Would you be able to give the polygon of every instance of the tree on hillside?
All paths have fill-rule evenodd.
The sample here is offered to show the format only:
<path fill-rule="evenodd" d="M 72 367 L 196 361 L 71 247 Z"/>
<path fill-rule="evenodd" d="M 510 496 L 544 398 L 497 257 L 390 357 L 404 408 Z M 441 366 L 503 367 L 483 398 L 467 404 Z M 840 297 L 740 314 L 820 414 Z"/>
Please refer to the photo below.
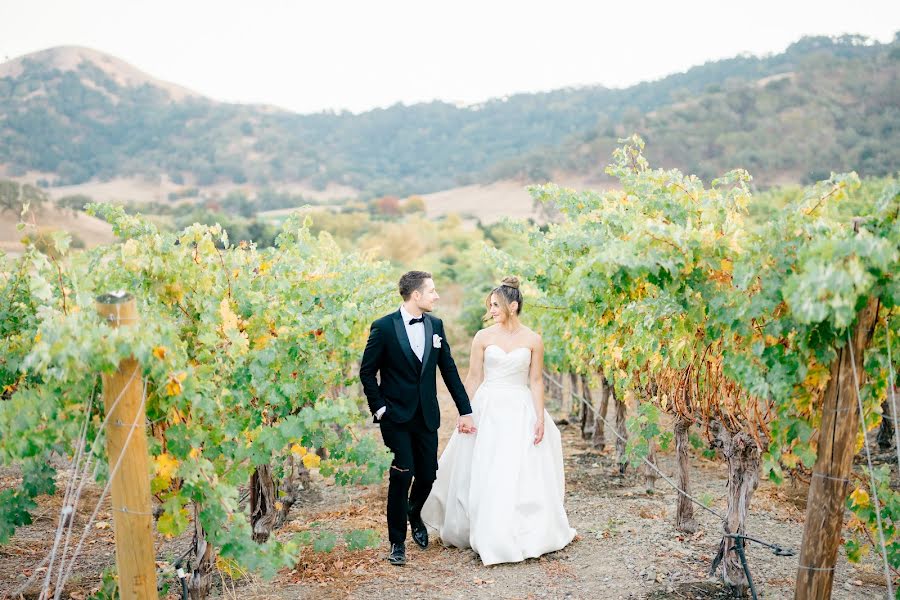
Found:
<path fill-rule="evenodd" d="M 77 217 L 79 213 L 84 211 L 86 206 L 94 201 L 91 197 L 83 194 L 76 194 L 74 195 L 68 195 L 61 198 L 57 199 L 55 203 L 58 208 L 71 210 L 73 216 Z"/>
<path fill-rule="evenodd" d="M 26 207 L 31 210 L 36 212 L 40 210 L 47 201 L 48 197 L 43 191 L 36 187 L 29 184 L 23 184 L 10 180 L 0 180 L 0 214 L 4 213 L 8 211 L 17 215 L 21 214 Z"/>
<path fill-rule="evenodd" d="M 373 201 L 372 206 L 373 211 L 376 215 L 392 217 L 394 216 L 398 216 L 401 212 L 400 202 L 398 198 L 393 196 L 384 196 Z"/>
<path fill-rule="evenodd" d="M 415 195 L 407 198 L 403 207 L 404 212 L 408 214 L 413 213 L 425 213 L 426 209 L 426 205 L 424 199 L 420 196 Z"/>

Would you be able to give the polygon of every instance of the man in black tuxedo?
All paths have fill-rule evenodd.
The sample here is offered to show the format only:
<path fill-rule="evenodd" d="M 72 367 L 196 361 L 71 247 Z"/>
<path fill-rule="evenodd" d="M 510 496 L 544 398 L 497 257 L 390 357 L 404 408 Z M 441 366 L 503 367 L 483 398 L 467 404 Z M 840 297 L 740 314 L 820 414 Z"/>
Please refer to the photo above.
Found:
<path fill-rule="evenodd" d="M 394 458 L 390 470 L 387 509 L 387 520 L 391 552 L 388 560 L 395 565 L 406 564 L 405 545 L 408 518 L 414 541 L 423 548 L 427 547 L 428 537 L 420 512 L 436 478 L 438 440 L 437 435 L 440 419 L 436 388 L 436 366 L 438 367 L 460 414 L 457 427 L 461 433 L 475 433 L 475 428 L 469 399 L 454 362 L 445 335 L 442 321 L 429 315 L 439 297 L 430 273 L 411 270 L 399 280 L 399 291 L 403 301 L 400 309 L 373 322 L 360 367 L 360 378 L 371 412 L 379 424 L 385 445 L 393 452 Z"/>

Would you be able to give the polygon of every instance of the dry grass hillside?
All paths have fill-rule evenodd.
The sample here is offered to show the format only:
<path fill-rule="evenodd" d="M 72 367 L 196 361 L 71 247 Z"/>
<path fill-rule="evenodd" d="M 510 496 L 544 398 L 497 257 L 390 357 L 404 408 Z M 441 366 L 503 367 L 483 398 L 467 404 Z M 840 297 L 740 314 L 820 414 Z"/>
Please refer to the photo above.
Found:
<path fill-rule="evenodd" d="M 166 178 L 121 177 L 108 181 L 91 181 L 75 185 L 52 187 L 46 190 L 52 198 L 57 199 L 65 196 L 82 194 L 101 202 L 166 202 L 169 194 L 193 186 L 179 185 Z M 358 192 L 351 188 L 334 184 L 330 184 L 320 191 L 306 184 L 300 182 L 279 184 L 277 189 L 281 192 L 299 195 L 314 201 L 329 201 L 356 197 Z M 202 196 L 214 198 L 223 197 L 234 191 L 253 192 L 253 186 L 224 182 L 213 185 L 197 187 Z M 35 180 L 27 177 L 13 178 L 23 183 L 29 183 Z"/>
<path fill-rule="evenodd" d="M 52 69 L 68 72 L 77 71 L 80 65 L 86 63 L 100 69 L 121 87 L 137 87 L 148 85 L 165 91 L 172 101 L 178 102 L 191 97 L 200 98 L 199 94 L 179 85 L 152 77 L 124 61 L 108 54 L 89 48 L 77 46 L 61 46 L 33 53 L 0 64 L 0 78 L 10 77 L 15 78 L 20 76 L 27 68 L 26 62 L 30 61 Z M 82 82 L 99 91 L 104 91 L 92 84 L 90 78 L 84 77 Z"/>
<path fill-rule="evenodd" d="M 503 180 L 488 184 L 464 186 L 424 195 L 422 197 L 426 205 L 426 215 L 430 218 L 438 218 L 454 212 L 467 220 L 479 220 L 485 224 L 491 224 L 504 219 L 547 221 L 547 216 L 540 206 L 536 206 L 526 188 L 528 183 L 522 181 Z M 567 176 L 554 178 L 559 185 L 579 189 L 597 188 L 601 185 L 582 178 Z M 610 184 L 601 184 L 606 188 Z"/>
<path fill-rule="evenodd" d="M 19 216 L 8 212 L 0 213 L 0 251 L 13 255 L 18 254 L 24 249 L 20 240 L 27 235 L 33 235 L 38 232 L 44 233 L 59 230 L 66 231 L 73 235 L 73 242 L 82 241 L 86 247 L 92 247 L 98 245 L 113 242 L 114 238 L 111 226 L 102 220 L 87 215 L 83 213 L 74 213 L 70 210 L 62 210 L 48 205 L 37 214 L 29 217 L 27 221 L 29 225 L 22 231 L 18 231 L 16 226 L 19 221 Z"/>
<path fill-rule="evenodd" d="M 504 219 L 547 221 L 548 215 L 535 205 L 526 188 L 528 184 L 523 181 L 503 180 L 491 184 L 463 186 L 421 196 L 425 203 L 427 217 L 434 220 L 454 213 L 473 224 L 478 221 L 488 225 Z M 165 180 L 160 183 L 141 178 L 122 178 L 106 182 L 91 182 L 78 185 L 50 188 L 46 190 L 52 199 L 81 194 L 101 202 L 167 203 L 168 194 L 183 188 Z M 109 225 L 99 219 L 48 206 L 34 218 L 37 226 L 41 230 L 64 230 L 71 233 L 88 247 L 110 242 L 113 238 Z M 340 210 L 340 200 L 355 198 L 357 192 L 349 188 L 331 185 L 321 192 L 297 183 L 282 190 L 321 202 L 336 200 L 333 204 L 318 206 L 317 209 Z M 0 215 L 0 251 L 16 253 L 23 249 L 20 241 L 25 233 L 15 230 L 19 216 L 8 212 Z M 233 190 L 253 191 L 251 187 L 229 184 L 200 188 L 201 195 L 208 197 L 223 197 Z M 555 180 L 561 185 L 580 189 L 601 187 L 597 184 L 580 178 L 561 176 Z M 262 218 L 279 220 L 295 209 L 287 208 L 258 213 Z"/>

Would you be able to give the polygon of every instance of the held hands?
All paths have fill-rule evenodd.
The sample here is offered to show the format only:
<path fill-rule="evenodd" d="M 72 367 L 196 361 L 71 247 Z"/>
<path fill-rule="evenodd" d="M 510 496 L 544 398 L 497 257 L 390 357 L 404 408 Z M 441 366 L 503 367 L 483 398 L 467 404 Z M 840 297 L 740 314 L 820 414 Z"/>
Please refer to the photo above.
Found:
<path fill-rule="evenodd" d="M 539 419 L 536 423 L 534 431 L 534 445 L 538 445 L 542 441 L 544 434 L 544 423 L 543 419 Z"/>
<path fill-rule="evenodd" d="M 475 426 L 473 418 L 471 415 L 465 415 L 458 418 L 457 426 L 457 430 L 461 433 L 465 434 L 476 433 L 477 429 Z"/>

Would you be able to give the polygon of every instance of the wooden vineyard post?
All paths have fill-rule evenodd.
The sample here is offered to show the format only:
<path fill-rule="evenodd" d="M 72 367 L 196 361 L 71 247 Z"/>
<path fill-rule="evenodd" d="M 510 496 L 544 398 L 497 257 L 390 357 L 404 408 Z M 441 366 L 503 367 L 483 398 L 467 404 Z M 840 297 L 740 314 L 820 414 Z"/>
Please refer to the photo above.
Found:
<path fill-rule="evenodd" d="M 145 424 L 145 411 L 142 403 L 143 389 L 140 365 L 132 357 L 121 361 L 117 372 L 102 375 L 104 406 L 109 416 L 106 434 L 106 442 L 110 473 L 116 469 L 112 478 L 110 499 L 114 525 L 120 597 L 131 599 L 157 599 L 154 544 L 153 546 L 149 464 Z M 96 301 L 98 313 L 114 328 L 133 325 L 138 319 L 135 298 L 126 292 L 100 295 Z"/>
<path fill-rule="evenodd" d="M 857 316 L 857 322 L 851 334 L 853 362 L 849 345 L 840 348 L 831 366 L 830 377 L 824 395 L 816 461 L 809 489 L 804 531 L 796 582 L 795 600 L 811 600 L 831 597 L 834 572 L 841 536 L 844 508 L 848 492 L 848 484 L 860 426 L 857 398 L 857 375 L 860 387 L 864 383 L 863 355 L 871 339 L 878 311 L 878 300 L 872 298 Z"/>

